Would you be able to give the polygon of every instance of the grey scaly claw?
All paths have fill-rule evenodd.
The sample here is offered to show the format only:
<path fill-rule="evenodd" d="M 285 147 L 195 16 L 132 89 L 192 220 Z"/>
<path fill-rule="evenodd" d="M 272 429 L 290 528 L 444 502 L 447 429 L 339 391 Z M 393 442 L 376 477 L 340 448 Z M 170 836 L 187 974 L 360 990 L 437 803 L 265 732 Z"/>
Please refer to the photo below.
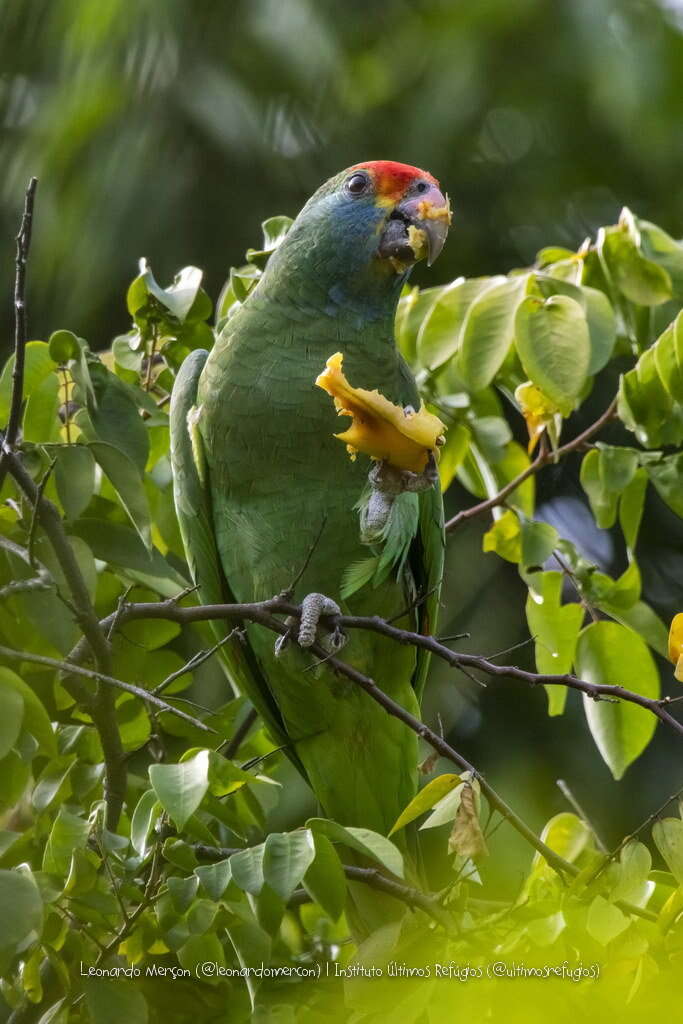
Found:
<path fill-rule="evenodd" d="M 303 599 L 301 607 L 301 615 L 298 638 L 299 645 L 303 648 L 308 648 L 315 644 L 320 618 L 327 616 L 338 616 L 342 613 L 339 605 L 331 599 L 320 593 L 310 593 Z M 321 643 L 330 654 L 339 650 L 346 642 L 346 638 L 339 626 L 336 626 L 321 639 Z"/>
<path fill-rule="evenodd" d="M 371 494 L 361 519 L 361 540 L 365 543 L 373 543 L 380 539 L 390 517 L 396 497 L 405 492 L 419 493 L 431 489 L 438 479 L 438 469 L 434 455 L 430 451 L 425 469 L 420 473 L 399 469 L 384 461 L 376 461 L 367 476 L 371 487 Z"/>

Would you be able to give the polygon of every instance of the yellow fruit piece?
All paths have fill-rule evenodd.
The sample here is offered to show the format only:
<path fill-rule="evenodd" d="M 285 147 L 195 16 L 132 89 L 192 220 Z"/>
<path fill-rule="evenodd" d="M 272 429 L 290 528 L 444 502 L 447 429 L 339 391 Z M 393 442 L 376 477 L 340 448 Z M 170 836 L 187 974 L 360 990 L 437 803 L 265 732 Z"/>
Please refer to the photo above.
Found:
<path fill-rule="evenodd" d="M 351 427 L 335 436 L 346 445 L 352 459 L 359 450 L 377 460 L 386 461 L 394 467 L 418 473 L 425 469 L 430 452 L 435 452 L 447 427 L 422 404 L 418 412 L 408 412 L 391 402 L 377 390 L 370 391 L 352 387 L 342 372 L 343 355 L 338 351 L 327 360 L 326 368 L 318 377 L 315 383 L 333 397 L 337 413 L 352 417 Z"/>
<path fill-rule="evenodd" d="M 675 678 L 679 681 L 683 682 L 683 613 L 679 613 L 674 616 L 671 625 L 669 635 L 669 657 L 672 663 L 676 666 L 675 671 Z"/>

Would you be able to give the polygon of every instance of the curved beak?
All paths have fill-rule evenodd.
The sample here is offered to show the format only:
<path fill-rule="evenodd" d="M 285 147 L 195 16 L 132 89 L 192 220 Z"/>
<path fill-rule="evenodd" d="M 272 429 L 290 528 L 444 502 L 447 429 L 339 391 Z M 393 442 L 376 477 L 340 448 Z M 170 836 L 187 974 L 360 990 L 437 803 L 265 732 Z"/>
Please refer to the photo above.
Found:
<path fill-rule="evenodd" d="M 380 256 L 397 260 L 402 263 L 413 263 L 426 257 L 427 264 L 431 266 L 443 248 L 452 218 L 449 200 L 436 185 L 430 185 L 426 191 L 404 197 L 390 214 L 380 241 L 378 252 Z"/>

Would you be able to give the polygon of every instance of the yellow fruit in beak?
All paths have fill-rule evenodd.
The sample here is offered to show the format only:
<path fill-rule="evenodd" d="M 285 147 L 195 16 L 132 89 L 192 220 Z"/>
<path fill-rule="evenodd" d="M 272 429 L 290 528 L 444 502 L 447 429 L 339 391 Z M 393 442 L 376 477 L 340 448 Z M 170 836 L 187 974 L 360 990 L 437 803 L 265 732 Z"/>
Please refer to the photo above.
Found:
<path fill-rule="evenodd" d="M 377 390 L 370 391 L 352 387 L 342 372 L 343 355 L 336 353 L 327 360 L 325 369 L 314 382 L 333 397 L 338 414 L 352 417 L 352 423 L 348 429 L 334 436 L 346 444 L 352 460 L 359 451 L 377 460 L 385 461 L 397 468 L 419 473 L 425 469 L 430 453 L 436 454 L 446 428 L 442 422 L 422 405 L 418 411 L 406 410 L 390 401 Z"/>

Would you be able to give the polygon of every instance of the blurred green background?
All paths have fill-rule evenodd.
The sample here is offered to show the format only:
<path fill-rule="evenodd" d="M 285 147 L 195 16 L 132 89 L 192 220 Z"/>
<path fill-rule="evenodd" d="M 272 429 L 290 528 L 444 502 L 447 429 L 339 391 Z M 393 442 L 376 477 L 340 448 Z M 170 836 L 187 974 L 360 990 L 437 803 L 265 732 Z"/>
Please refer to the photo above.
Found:
<path fill-rule="evenodd" d="M 45 338 L 54 328 L 69 327 L 99 349 L 129 325 L 123 297 L 141 256 L 147 256 L 160 282 L 190 262 L 206 269 L 206 287 L 215 299 L 230 267 L 260 238 L 259 222 L 274 213 L 294 214 L 320 182 L 341 168 L 364 159 L 391 158 L 419 165 L 435 173 L 450 194 L 455 212 L 454 232 L 438 265 L 418 282 L 495 272 L 532 261 L 537 248 L 551 243 L 576 246 L 599 225 L 613 222 L 624 203 L 679 236 L 683 231 L 681 98 L 683 94 L 683 2 L 677 0 L 345 0 L 233 0 L 229 3 L 189 0 L 0 0 L 0 167 L 1 338 L 9 346 L 14 245 L 25 184 L 32 173 L 40 179 L 29 288 L 31 336 Z M 453 740 L 537 826 L 553 811 L 567 808 L 553 781 L 564 775 L 608 841 L 637 823 L 682 780 L 680 747 L 663 732 L 621 784 L 613 783 L 590 738 L 577 699 L 562 720 L 546 718 L 544 694 L 501 684 L 485 690 L 440 671 L 427 706 L 432 721 L 438 709 Z M 515 570 L 480 552 L 479 526 L 466 527 L 454 543 L 447 582 L 445 628 L 470 629 L 472 649 L 488 654 L 524 638 L 523 595 Z M 650 508 L 650 599 L 664 616 L 676 607 L 683 547 L 660 507 Z M 581 501 L 576 465 L 545 473 L 545 498 Z M 615 571 L 620 557 L 608 537 L 587 538 L 602 566 Z M 568 537 L 581 532 L 580 519 L 564 505 Z M 613 393 L 613 382 L 588 409 L 599 413 Z M 528 662 L 528 648 L 514 656 Z"/>

